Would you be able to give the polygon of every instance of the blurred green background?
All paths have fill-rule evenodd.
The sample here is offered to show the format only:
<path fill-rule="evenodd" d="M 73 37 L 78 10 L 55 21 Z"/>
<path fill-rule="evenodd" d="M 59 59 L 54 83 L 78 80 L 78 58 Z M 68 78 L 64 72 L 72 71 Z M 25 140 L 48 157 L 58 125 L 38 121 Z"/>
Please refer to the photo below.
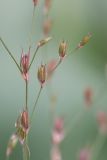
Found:
<path fill-rule="evenodd" d="M 98 133 L 98 128 L 96 120 L 96 113 L 100 110 L 106 111 L 107 103 L 107 85 L 105 67 L 107 60 L 107 1 L 103 0 L 53 0 L 51 10 L 49 14 L 53 21 L 53 25 L 51 33 L 53 40 L 48 44 L 39 50 L 37 58 L 31 69 L 29 88 L 29 108 L 31 110 L 39 89 L 39 85 L 36 74 L 38 67 L 42 62 L 46 63 L 50 59 L 58 57 L 58 47 L 61 40 L 64 39 L 68 42 L 68 52 L 74 49 L 83 36 L 87 35 L 88 31 L 92 33 L 92 37 L 89 43 L 83 48 L 76 53 L 70 56 L 63 63 L 54 74 L 51 85 L 45 87 L 39 99 L 37 112 L 33 120 L 33 125 L 29 137 L 29 144 L 31 152 L 31 160 L 46 160 L 50 159 L 51 136 L 52 122 L 49 94 L 53 94 L 57 96 L 57 102 L 55 108 L 56 115 L 64 115 L 66 123 L 65 128 L 72 128 L 72 120 L 79 112 L 83 111 L 84 115 L 78 123 L 79 123 L 78 127 L 75 126 L 73 130 L 68 134 L 61 146 L 61 149 L 63 160 L 76 160 L 79 150 L 85 146 L 85 145 L 94 143 L 95 138 Z M 14 125 L 17 117 L 24 106 L 24 100 L 25 88 L 24 83 L 15 65 L 0 43 L 0 160 L 4 160 L 7 143 L 10 136 L 15 130 Z M 20 61 L 21 49 L 23 48 L 25 52 L 27 52 L 29 43 L 28 38 L 31 27 L 33 7 L 32 0 L 0 0 L 0 35 L 3 39 L 18 61 Z M 35 14 L 34 30 L 32 40 L 34 43 L 30 54 L 32 54 L 38 41 L 43 37 L 42 28 L 44 0 L 40 0 L 39 4 L 36 9 Z M 92 107 L 89 111 L 84 111 L 85 105 L 84 106 L 83 92 L 86 87 L 92 87 L 95 101 Z M 106 160 L 107 154 L 106 147 L 107 149 L 107 141 L 105 137 L 102 147 L 99 142 L 99 148 L 95 148 L 96 160 Z M 22 160 L 22 152 L 19 144 L 9 160 Z"/>

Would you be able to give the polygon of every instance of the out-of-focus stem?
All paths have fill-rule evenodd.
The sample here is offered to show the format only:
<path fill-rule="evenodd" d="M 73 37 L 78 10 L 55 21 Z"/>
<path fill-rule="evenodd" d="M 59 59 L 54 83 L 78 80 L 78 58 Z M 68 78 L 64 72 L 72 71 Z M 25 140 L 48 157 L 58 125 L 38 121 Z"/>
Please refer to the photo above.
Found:
<path fill-rule="evenodd" d="M 32 59 L 29 66 L 28 71 L 30 69 L 32 64 L 34 60 L 36 55 L 39 48 L 39 46 L 37 46 L 36 50 L 33 55 Z"/>
<path fill-rule="evenodd" d="M 68 57 L 79 50 L 78 49 L 76 46 L 76 48 L 72 50 L 68 55 L 67 53 L 67 57 Z"/>
<path fill-rule="evenodd" d="M 29 35 L 30 47 L 32 43 L 31 40 L 31 39 L 33 32 L 33 27 L 35 15 L 35 9 L 36 7 L 34 5 L 32 18 L 31 26 L 31 30 Z"/>
<path fill-rule="evenodd" d="M 42 86 L 41 86 L 38 93 L 34 106 L 31 114 L 31 123 L 33 118 L 34 112 L 35 110 L 40 96 L 41 92 L 43 88 Z"/>
<path fill-rule="evenodd" d="M 2 44 L 8 53 L 15 63 L 18 68 L 20 72 L 22 72 L 20 67 L 16 60 L 10 51 L 1 37 L 0 36 L 0 40 Z"/>
<path fill-rule="evenodd" d="M 54 68 L 53 71 L 55 71 L 62 62 L 63 60 L 60 58 L 58 62 Z M 78 49 L 79 48 L 75 48 L 75 49 L 71 51 L 71 53 L 66 55 L 66 58 L 77 51 Z"/>

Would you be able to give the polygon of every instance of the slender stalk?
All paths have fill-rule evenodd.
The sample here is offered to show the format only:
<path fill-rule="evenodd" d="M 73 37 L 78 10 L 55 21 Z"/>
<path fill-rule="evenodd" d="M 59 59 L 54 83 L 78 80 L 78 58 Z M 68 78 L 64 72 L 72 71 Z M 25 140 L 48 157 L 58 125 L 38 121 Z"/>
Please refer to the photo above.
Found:
<path fill-rule="evenodd" d="M 70 52 L 72 53 L 67 54 L 67 57 L 71 55 L 77 51 L 78 51 L 78 48 L 77 47 Z"/>
<path fill-rule="evenodd" d="M 25 105 L 27 111 L 28 109 L 28 81 L 27 80 L 25 81 L 26 87 L 26 91 L 25 96 L 26 94 L 25 98 L 26 97 L 25 99 L 26 103 L 25 102 L 26 106 Z"/>
<path fill-rule="evenodd" d="M 8 53 L 15 63 L 18 68 L 20 72 L 22 72 L 20 67 L 16 60 L 10 51 L 1 37 L 0 36 L 0 40 L 2 44 Z"/>
<path fill-rule="evenodd" d="M 32 64 L 34 60 L 36 55 L 39 48 L 39 46 L 37 46 L 36 50 L 33 55 L 32 59 L 29 66 L 28 71 L 30 69 Z"/>
<path fill-rule="evenodd" d="M 54 68 L 53 71 L 55 71 L 61 63 L 62 61 L 61 57 L 58 62 Z"/>
<path fill-rule="evenodd" d="M 63 60 L 60 58 L 58 62 L 54 68 L 53 71 L 55 71 L 61 63 Z M 67 54 L 66 58 L 78 50 L 78 48 L 75 48 L 75 49 L 70 52 L 72 53 Z"/>
<path fill-rule="evenodd" d="M 25 150 L 23 145 L 22 149 L 23 153 L 23 160 L 27 160 Z"/>
<path fill-rule="evenodd" d="M 41 92 L 43 88 L 42 86 L 41 86 L 38 93 L 34 106 L 31 114 L 31 123 L 33 118 L 34 112 L 35 110 L 40 96 Z"/>
<path fill-rule="evenodd" d="M 31 30 L 29 34 L 29 37 L 30 47 L 32 43 L 31 40 L 31 39 L 33 32 L 33 27 L 35 15 L 35 7 L 36 9 L 35 5 L 33 9 L 32 19 L 31 26 Z"/>

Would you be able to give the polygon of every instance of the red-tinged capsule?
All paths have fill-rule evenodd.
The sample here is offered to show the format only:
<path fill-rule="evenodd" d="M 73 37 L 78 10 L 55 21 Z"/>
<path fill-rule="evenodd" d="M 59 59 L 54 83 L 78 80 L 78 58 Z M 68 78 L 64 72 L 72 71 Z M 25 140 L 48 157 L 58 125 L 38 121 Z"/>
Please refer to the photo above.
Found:
<path fill-rule="evenodd" d="M 43 23 L 43 31 L 45 36 L 48 36 L 51 30 L 52 24 L 52 20 L 48 18 L 49 19 L 46 19 Z"/>
<path fill-rule="evenodd" d="M 34 7 L 35 6 L 37 6 L 38 2 L 38 0 L 33 0 Z"/>
<path fill-rule="evenodd" d="M 45 15 L 48 14 L 49 11 L 51 7 L 51 0 L 45 0 L 44 7 L 44 13 Z"/>
<path fill-rule="evenodd" d="M 38 79 L 41 84 L 42 87 L 46 80 L 46 66 L 41 64 L 41 66 L 39 67 L 37 75 L 38 75 Z"/>
<path fill-rule="evenodd" d="M 64 58 L 66 55 L 67 45 L 65 41 L 64 41 L 60 43 L 59 48 L 59 54 L 60 58 Z"/>
<path fill-rule="evenodd" d="M 26 54 L 23 53 L 23 49 L 22 52 L 20 62 L 20 66 L 22 71 L 22 75 L 24 79 L 24 80 L 28 81 L 29 76 L 28 72 L 29 66 L 30 54 L 30 50 L 29 48 L 29 52 Z"/>
<path fill-rule="evenodd" d="M 81 150 L 79 154 L 79 160 L 91 160 L 91 152 L 89 148 L 87 147 L 82 149 Z"/>
<path fill-rule="evenodd" d="M 29 128 L 29 118 L 28 111 L 24 110 L 21 115 L 21 124 L 25 131 L 27 132 Z"/>
<path fill-rule="evenodd" d="M 86 88 L 84 92 L 84 97 L 86 105 L 89 106 L 93 103 L 92 102 L 93 93 L 91 88 Z"/>
<path fill-rule="evenodd" d="M 60 118 L 55 119 L 54 126 L 52 133 L 52 144 L 57 145 L 61 143 L 65 137 L 64 123 L 64 119 L 61 117 L 62 118 L 58 117 Z"/>

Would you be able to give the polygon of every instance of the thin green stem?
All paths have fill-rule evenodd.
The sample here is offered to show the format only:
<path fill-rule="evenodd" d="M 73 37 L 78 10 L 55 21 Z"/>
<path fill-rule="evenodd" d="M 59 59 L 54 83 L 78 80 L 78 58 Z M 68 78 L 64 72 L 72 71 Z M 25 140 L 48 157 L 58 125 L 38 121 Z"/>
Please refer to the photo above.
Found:
<path fill-rule="evenodd" d="M 58 62 L 54 68 L 53 71 L 55 71 L 61 63 L 63 60 L 60 58 Z M 72 50 L 70 54 L 67 54 L 66 58 L 78 50 L 76 47 L 73 51 Z"/>
<path fill-rule="evenodd" d="M 42 86 L 41 86 L 38 93 L 34 106 L 31 114 L 31 123 L 33 118 L 34 112 L 35 110 L 40 96 L 41 92 L 43 88 Z"/>
<path fill-rule="evenodd" d="M 25 95 L 26 93 L 26 99 L 25 97 L 26 101 L 26 107 L 25 105 L 27 111 L 28 109 L 28 81 L 27 80 L 25 81 L 26 87 L 26 91 Z"/>
<path fill-rule="evenodd" d="M 53 71 L 55 71 L 61 63 L 62 61 L 61 57 L 58 62 L 54 68 Z"/>
<path fill-rule="evenodd" d="M 28 144 L 28 134 L 27 136 L 24 143 L 22 147 L 23 147 L 23 160 L 30 160 L 30 152 Z"/>
<path fill-rule="evenodd" d="M 1 37 L 0 36 L 0 40 L 2 44 L 8 53 L 15 63 L 18 68 L 20 72 L 22 72 L 20 67 L 16 60 L 10 51 Z"/>
<path fill-rule="evenodd" d="M 33 32 L 33 27 L 35 15 L 35 7 L 34 5 L 32 18 L 31 26 L 31 30 L 29 34 L 29 37 L 30 47 L 32 43 L 31 40 L 31 39 Z"/>
<path fill-rule="evenodd" d="M 70 52 L 72 53 L 67 54 L 67 58 L 68 57 L 79 50 L 78 49 L 77 47 Z"/>
<path fill-rule="evenodd" d="M 34 60 L 36 55 L 39 48 L 39 46 L 37 46 L 36 50 L 33 55 L 32 59 L 29 66 L 28 71 L 30 69 L 32 64 Z"/>

